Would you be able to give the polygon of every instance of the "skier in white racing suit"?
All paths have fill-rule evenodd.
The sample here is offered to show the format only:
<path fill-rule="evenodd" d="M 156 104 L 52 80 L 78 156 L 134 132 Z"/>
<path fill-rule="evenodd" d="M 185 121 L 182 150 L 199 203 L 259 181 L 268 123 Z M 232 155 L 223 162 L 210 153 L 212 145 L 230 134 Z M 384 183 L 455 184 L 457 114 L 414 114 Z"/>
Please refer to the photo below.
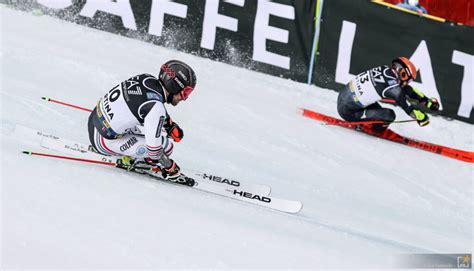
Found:
<path fill-rule="evenodd" d="M 405 57 L 400 57 L 392 61 L 390 66 L 386 65 L 373 68 L 358 75 L 347 84 L 339 94 L 337 102 L 337 107 L 339 115 L 345 120 L 350 122 L 367 121 L 374 121 L 379 120 L 385 122 L 382 124 L 371 124 L 372 128 L 377 131 L 384 131 L 390 123 L 394 121 L 396 117 L 395 112 L 391 109 L 382 107 L 378 102 L 383 99 L 393 99 L 396 105 L 401 107 L 406 113 L 417 121 L 420 126 L 425 126 L 429 124 L 429 118 L 427 114 L 419 108 L 415 108 L 410 101 L 410 99 L 434 112 L 439 111 L 439 102 L 434 98 L 428 98 L 420 91 L 408 85 L 417 77 L 417 70 L 413 63 Z"/>
<path fill-rule="evenodd" d="M 174 106 L 187 99 L 196 85 L 196 75 L 190 66 L 180 61 L 170 60 L 161 66 L 158 78 L 148 74 L 141 74 L 124 81 L 107 92 L 100 100 L 89 117 L 88 126 L 89 138 L 92 146 L 96 152 L 106 155 L 119 156 L 123 157 L 119 162 L 126 167 L 131 167 L 136 161 L 140 161 L 144 164 L 148 165 L 150 170 L 164 178 L 173 181 L 178 179 L 181 174 L 179 166 L 170 157 L 173 150 L 173 144 L 168 138 L 172 138 L 177 143 L 183 138 L 183 131 L 169 116 L 165 107 L 165 102 Z"/>

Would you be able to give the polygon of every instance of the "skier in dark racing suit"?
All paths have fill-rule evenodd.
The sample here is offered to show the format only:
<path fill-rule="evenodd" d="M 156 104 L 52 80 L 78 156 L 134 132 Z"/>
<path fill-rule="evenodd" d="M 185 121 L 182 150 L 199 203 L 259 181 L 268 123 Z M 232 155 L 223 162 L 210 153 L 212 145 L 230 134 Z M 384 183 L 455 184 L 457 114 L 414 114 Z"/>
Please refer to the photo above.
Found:
<path fill-rule="evenodd" d="M 122 157 L 118 162 L 122 167 L 130 169 L 139 162 L 145 165 L 148 173 L 152 172 L 160 177 L 173 181 L 177 181 L 181 175 L 179 166 L 169 157 L 173 150 L 173 144 L 169 138 L 178 143 L 183 137 L 183 131 L 176 123 L 172 121 L 165 108 L 165 103 L 175 106 L 180 102 L 186 100 L 192 92 L 196 84 L 196 76 L 191 67 L 181 61 L 171 60 L 162 65 L 158 78 L 148 74 L 138 75 L 122 82 L 106 93 L 100 100 L 89 117 L 88 126 L 89 137 L 93 150 L 101 154 Z"/>
<path fill-rule="evenodd" d="M 384 131 L 390 123 L 394 121 L 396 117 L 395 112 L 391 109 L 382 107 L 378 102 L 382 99 L 393 99 L 398 107 L 399 106 L 410 116 L 417 121 L 420 126 L 425 126 L 429 124 L 429 118 L 427 114 L 421 110 L 414 107 L 409 99 L 416 101 L 418 104 L 423 106 L 434 112 L 439 111 L 439 102 L 434 98 L 428 98 L 420 91 L 408 85 L 417 77 L 417 70 L 413 63 L 405 57 L 400 57 L 392 61 L 391 66 L 385 65 L 374 68 L 359 74 L 347 84 L 339 94 L 337 102 L 337 107 L 339 115 L 345 120 L 350 122 L 367 121 L 381 121 L 385 122 L 381 124 L 372 124 L 372 128 L 377 131 Z"/>

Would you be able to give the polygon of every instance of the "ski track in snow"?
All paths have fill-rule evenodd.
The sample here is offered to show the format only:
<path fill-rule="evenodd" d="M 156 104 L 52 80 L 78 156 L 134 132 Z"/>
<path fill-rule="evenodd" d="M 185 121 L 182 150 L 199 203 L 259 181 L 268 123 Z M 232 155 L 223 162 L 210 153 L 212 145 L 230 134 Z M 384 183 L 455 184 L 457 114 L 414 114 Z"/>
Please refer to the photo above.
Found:
<path fill-rule="evenodd" d="M 35 16 L 1 6 L 1 121 L 2 263 L 5 268 L 302 268 L 329 267 L 382 267 L 398 253 L 472 253 L 472 195 L 473 165 L 335 127 L 322 125 L 297 113 L 301 106 L 337 117 L 335 92 L 239 68 L 43 16 Z M 304 207 L 299 215 L 290 215 L 196 191 L 153 181 L 104 167 L 22 155 L 21 150 L 45 151 L 30 139 L 17 137 L 13 132 L 17 124 L 87 144 L 86 122 L 89 113 L 42 101 L 40 97 L 45 96 L 92 108 L 101 95 L 119 82 L 139 73 L 157 73 L 160 63 L 175 58 L 188 62 L 197 72 L 198 86 L 188 101 L 168 110 L 185 132 L 185 139 L 175 146 L 173 157 L 183 167 L 210 172 L 238 180 L 271 185 L 273 196 L 303 201 Z M 413 124 L 394 125 L 393 129 L 401 134 L 431 142 L 473 151 L 473 125 L 434 117 L 428 127 L 420 128 Z M 404 113 L 397 109 L 398 119 L 407 119 Z"/>

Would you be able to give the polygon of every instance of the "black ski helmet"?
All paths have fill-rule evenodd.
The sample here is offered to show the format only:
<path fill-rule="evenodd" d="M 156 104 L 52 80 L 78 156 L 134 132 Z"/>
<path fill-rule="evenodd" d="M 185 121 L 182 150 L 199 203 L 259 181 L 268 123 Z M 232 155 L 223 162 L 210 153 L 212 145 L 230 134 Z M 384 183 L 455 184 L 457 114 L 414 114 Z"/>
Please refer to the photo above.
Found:
<path fill-rule="evenodd" d="M 195 73 L 191 67 L 185 63 L 181 61 L 177 60 L 170 60 L 161 66 L 159 75 L 159 79 L 166 90 L 171 94 L 170 97 L 171 97 L 177 94 L 180 94 L 183 100 L 186 100 L 193 90 L 196 84 L 196 77 Z"/>

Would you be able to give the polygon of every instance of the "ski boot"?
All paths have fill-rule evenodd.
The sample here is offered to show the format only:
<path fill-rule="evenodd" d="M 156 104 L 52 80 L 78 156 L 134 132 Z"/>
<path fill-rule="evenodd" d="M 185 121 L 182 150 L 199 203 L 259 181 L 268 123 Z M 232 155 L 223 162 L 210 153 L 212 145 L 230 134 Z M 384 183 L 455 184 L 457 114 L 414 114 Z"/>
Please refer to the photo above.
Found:
<path fill-rule="evenodd" d="M 135 160 L 128 156 L 123 156 L 117 160 L 116 163 L 116 167 L 127 170 L 128 171 L 135 171 Z"/>
<path fill-rule="evenodd" d="M 158 165 L 154 165 L 149 171 L 148 174 L 154 176 L 155 176 L 164 180 L 178 184 L 189 186 L 191 186 L 191 187 L 195 185 L 195 181 L 191 178 L 186 176 L 179 171 L 179 166 L 175 165 L 177 167 L 178 171 L 178 175 L 169 175 L 168 171 L 162 168 Z"/>
<path fill-rule="evenodd" d="M 144 160 L 135 160 L 128 156 L 124 156 L 117 160 L 117 167 L 125 170 L 148 175 L 162 180 L 171 182 L 188 186 L 194 186 L 195 184 L 194 179 L 188 177 L 182 174 L 182 173 L 178 176 L 174 176 L 172 177 L 167 175 L 165 171 L 157 164 L 151 163 Z"/>

